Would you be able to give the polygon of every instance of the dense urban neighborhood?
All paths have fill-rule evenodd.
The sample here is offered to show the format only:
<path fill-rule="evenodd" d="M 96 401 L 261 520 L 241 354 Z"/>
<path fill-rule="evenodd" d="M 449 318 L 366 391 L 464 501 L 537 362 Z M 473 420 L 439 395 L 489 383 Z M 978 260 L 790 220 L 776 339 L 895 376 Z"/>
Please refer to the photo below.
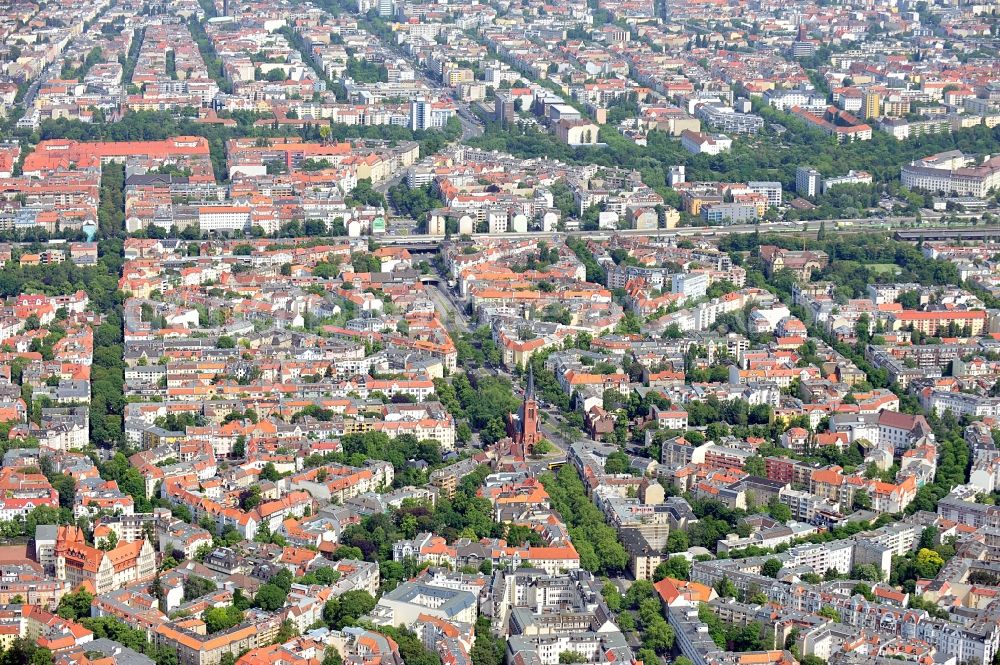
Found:
<path fill-rule="evenodd" d="M 0 665 L 972 665 L 1000 665 L 1000 12 L 996 4 L 937 0 L 475 0 L 7 0 L 0 14 Z"/>

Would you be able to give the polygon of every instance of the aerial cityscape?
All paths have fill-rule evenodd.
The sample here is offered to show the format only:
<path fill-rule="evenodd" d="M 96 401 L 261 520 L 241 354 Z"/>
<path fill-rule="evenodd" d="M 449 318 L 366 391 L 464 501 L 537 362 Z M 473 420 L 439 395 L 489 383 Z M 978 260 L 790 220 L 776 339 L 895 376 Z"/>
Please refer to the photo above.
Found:
<path fill-rule="evenodd" d="M 0 0 L 0 665 L 964 665 L 1000 665 L 1000 6 L 990 2 L 929 0 Z"/>

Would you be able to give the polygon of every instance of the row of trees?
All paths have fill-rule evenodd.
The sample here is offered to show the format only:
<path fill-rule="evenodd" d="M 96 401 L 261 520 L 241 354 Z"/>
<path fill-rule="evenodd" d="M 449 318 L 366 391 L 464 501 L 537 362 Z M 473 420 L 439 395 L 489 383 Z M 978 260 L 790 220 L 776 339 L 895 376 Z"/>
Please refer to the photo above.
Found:
<path fill-rule="evenodd" d="M 125 405 L 124 388 L 123 306 L 124 294 L 117 289 L 116 279 L 120 274 L 123 263 L 123 244 L 120 239 L 124 234 L 124 192 L 125 170 L 122 164 L 107 164 L 102 167 L 100 202 L 98 212 L 98 231 L 102 239 L 99 245 L 98 274 L 90 279 L 82 278 L 93 307 L 104 316 L 94 335 L 94 351 L 91 370 L 90 433 L 92 442 L 108 447 L 122 446 L 124 442 L 123 414 Z M 146 503 L 145 486 L 137 471 L 133 468 L 130 486 L 137 502 Z M 64 287 L 63 293 L 73 292 Z M 46 272 L 52 266 L 45 266 Z"/>
<path fill-rule="evenodd" d="M 553 371 L 545 367 L 545 361 L 555 349 L 551 348 L 533 354 L 529 361 L 533 373 L 536 393 L 541 399 L 553 405 L 563 413 L 571 413 L 571 396 L 566 393 L 559 384 Z M 523 375 L 524 371 L 519 366 L 516 371 Z"/>
<path fill-rule="evenodd" d="M 125 229 L 124 200 L 125 169 L 123 164 L 113 163 L 102 166 L 100 197 L 100 201 L 98 209 L 98 230 L 102 238 L 114 238 L 123 237 Z"/>
<path fill-rule="evenodd" d="M 455 341 L 459 364 L 464 368 L 472 369 L 486 365 L 497 366 L 502 362 L 502 355 L 492 339 L 492 332 L 489 326 L 484 325 L 469 333 L 458 335 Z"/>
<path fill-rule="evenodd" d="M 934 481 L 919 488 L 915 499 L 907 508 L 907 512 L 926 511 L 934 512 L 938 502 L 948 494 L 954 486 L 967 482 L 969 475 L 970 458 L 969 447 L 963 437 L 963 425 L 968 422 L 957 420 L 950 411 L 938 418 L 933 412 L 926 417 L 935 434 L 938 453 L 937 468 Z"/>
<path fill-rule="evenodd" d="M 119 54 L 119 61 L 123 66 L 122 81 L 127 84 L 130 83 L 136 66 L 144 37 L 145 28 L 137 28 L 133 30 L 131 44 L 126 55 Z"/>
<path fill-rule="evenodd" d="M 123 294 L 118 290 L 117 277 L 120 273 L 122 261 L 122 242 L 114 238 L 100 241 L 98 265 L 91 267 L 81 267 L 67 261 L 63 263 L 21 267 L 11 261 L 0 269 L 0 297 L 8 298 L 24 293 L 41 293 L 47 295 L 60 295 L 82 290 L 87 293 L 93 309 L 103 315 L 104 320 L 95 330 L 92 374 L 91 427 L 91 439 L 99 445 L 110 446 L 119 444 L 123 439 L 121 416 L 124 407 L 122 346 L 122 310 Z"/>
<path fill-rule="evenodd" d="M 77 66 L 70 65 L 68 61 L 64 63 L 60 75 L 64 79 L 77 79 L 82 80 L 89 70 L 102 59 L 102 49 L 98 46 L 94 46 Z"/>
<path fill-rule="evenodd" d="M 188 28 L 199 50 L 210 76 L 216 83 L 221 91 L 228 94 L 232 94 L 232 85 L 225 75 L 223 63 L 215 49 L 214 44 L 200 21 L 194 16 L 190 16 L 188 23 Z M 214 3 L 210 0 L 199 0 L 199 4 L 207 17 L 212 18 L 217 15 Z"/>
<path fill-rule="evenodd" d="M 563 465 L 556 474 L 549 473 L 542 475 L 541 480 L 551 500 L 553 508 L 558 512 L 567 526 L 574 545 L 580 557 L 580 566 L 587 570 L 611 576 L 622 573 L 628 565 L 628 554 L 618 539 L 615 529 L 606 523 L 604 516 L 587 495 L 585 487 L 573 465 Z"/>

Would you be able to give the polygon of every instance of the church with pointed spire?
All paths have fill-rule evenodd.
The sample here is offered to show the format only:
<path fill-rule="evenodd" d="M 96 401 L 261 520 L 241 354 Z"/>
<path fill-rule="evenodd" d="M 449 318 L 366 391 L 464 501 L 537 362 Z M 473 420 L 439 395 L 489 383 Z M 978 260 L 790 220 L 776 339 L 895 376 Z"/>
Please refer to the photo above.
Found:
<path fill-rule="evenodd" d="M 517 413 L 512 413 L 508 415 L 507 432 L 512 441 L 512 452 L 517 456 L 523 458 L 533 453 L 534 446 L 543 438 L 539 429 L 539 421 L 538 406 L 535 395 L 533 370 L 529 364 L 528 379 L 523 401 Z"/>

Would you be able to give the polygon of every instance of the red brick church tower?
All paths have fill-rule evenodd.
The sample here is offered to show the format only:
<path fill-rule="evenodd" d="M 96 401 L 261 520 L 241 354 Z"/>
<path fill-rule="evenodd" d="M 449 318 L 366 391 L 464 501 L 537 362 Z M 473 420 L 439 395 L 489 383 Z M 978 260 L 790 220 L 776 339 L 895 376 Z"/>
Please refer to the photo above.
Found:
<path fill-rule="evenodd" d="M 519 456 L 524 457 L 531 454 L 534 447 L 542 438 L 538 425 L 538 407 L 535 395 L 533 370 L 529 364 L 529 375 L 523 402 L 517 414 L 510 414 L 508 422 L 508 433 L 514 444 L 512 448 L 518 452 Z"/>

